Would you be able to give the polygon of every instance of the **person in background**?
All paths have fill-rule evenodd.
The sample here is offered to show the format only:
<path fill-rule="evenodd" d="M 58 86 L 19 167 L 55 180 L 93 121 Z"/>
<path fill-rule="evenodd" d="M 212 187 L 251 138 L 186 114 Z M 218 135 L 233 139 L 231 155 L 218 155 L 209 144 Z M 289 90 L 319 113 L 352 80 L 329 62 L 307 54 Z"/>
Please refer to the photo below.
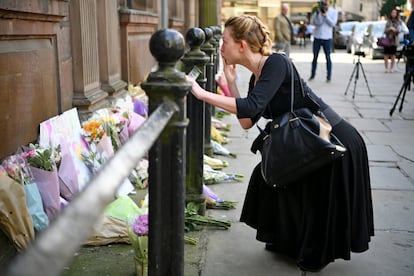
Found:
<path fill-rule="evenodd" d="M 253 169 L 247 190 L 240 220 L 256 230 L 256 239 L 266 244 L 264 249 L 290 257 L 302 271 L 319 271 L 339 257 L 349 261 L 352 252 L 363 252 L 368 250 L 370 239 L 374 234 L 373 215 L 368 157 L 365 143 L 358 131 L 320 98 L 313 91 L 293 68 L 291 61 L 285 54 L 272 52 L 272 44 L 267 27 L 256 16 L 244 15 L 229 18 L 225 23 L 222 38 L 221 55 L 223 59 L 223 69 L 228 85 L 230 97 L 206 91 L 193 79 L 187 75 L 187 80 L 192 83 L 192 93 L 196 98 L 236 115 L 242 129 L 251 129 L 261 118 L 272 119 L 290 110 L 290 99 L 292 84 L 295 88 L 294 105 L 301 104 L 301 94 L 300 85 L 303 85 L 304 92 L 309 95 L 320 105 L 320 109 L 332 125 L 332 132 L 343 144 L 347 150 L 345 156 L 332 163 L 312 172 L 284 188 L 272 188 L 265 181 L 261 173 L 260 163 Z M 237 84 L 237 65 L 242 65 L 251 72 L 247 93 L 242 97 Z"/>
<path fill-rule="evenodd" d="M 314 28 L 314 26 L 310 24 L 307 24 L 306 27 L 307 28 L 306 35 L 307 40 L 310 41 L 313 39 L 312 36 Z"/>
<path fill-rule="evenodd" d="M 321 0 L 316 10 L 313 14 L 311 18 L 311 24 L 315 26 L 313 33 L 314 40 L 313 43 L 313 57 L 311 71 L 311 75 L 309 81 L 313 80 L 315 78 L 317 66 L 317 62 L 320 49 L 322 46 L 326 59 L 326 68 L 327 72 L 326 77 L 326 81 L 329 82 L 331 81 L 332 73 L 331 48 L 332 47 L 333 29 L 337 22 L 338 17 L 338 13 L 336 9 L 330 7 L 329 0 Z"/>
<path fill-rule="evenodd" d="M 275 39 L 274 39 L 276 51 L 283 51 L 288 57 L 290 54 L 291 42 L 294 37 L 292 24 L 287 15 L 289 7 L 287 4 L 282 4 L 281 9 L 281 14 L 274 19 L 274 33 Z"/>
<path fill-rule="evenodd" d="M 302 47 L 302 45 L 305 49 L 306 45 L 306 40 L 307 26 L 306 26 L 304 21 L 300 21 L 300 23 L 298 33 L 298 43 L 299 47 Z"/>
<path fill-rule="evenodd" d="M 385 73 L 393 73 L 396 59 L 396 51 L 399 44 L 399 32 L 400 34 L 402 24 L 399 18 L 398 11 L 394 8 L 390 13 L 385 26 L 384 32 L 385 36 L 391 40 L 392 44 L 389 46 L 384 46 L 384 59 Z M 389 59 L 391 59 L 391 63 L 389 65 Z"/>

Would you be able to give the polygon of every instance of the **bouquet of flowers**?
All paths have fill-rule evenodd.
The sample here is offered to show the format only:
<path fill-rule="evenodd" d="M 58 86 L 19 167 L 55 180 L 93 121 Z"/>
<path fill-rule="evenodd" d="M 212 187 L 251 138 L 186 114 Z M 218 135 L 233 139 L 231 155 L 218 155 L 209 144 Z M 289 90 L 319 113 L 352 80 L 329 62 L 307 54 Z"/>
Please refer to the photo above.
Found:
<path fill-rule="evenodd" d="M 3 160 L 2 165 L 3 169 L 4 169 L 8 176 L 17 182 L 23 185 L 30 184 L 32 181 L 32 177 L 29 169 L 25 160 L 25 154 L 15 154 L 17 155 L 12 155 Z"/>
<path fill-rule="evenodd" d="M 23 153 L 23 155 L 27 161 L 30 166 L 34 167 L 48 171 L 54 171 L 59 164 L 61 159 L 61 154 L 60 156 L 61 149 L 60 145 L 55 148 L 44 148 L 34 144 L 29 144 L 29 150 Z"/>
<path fill-rule="evenodd" d="M 148 275 L 148 229 L 149 231 L 148 224 L 148 214 L 144 214 L 134 217 L 132 220 L 132 224 L 129 218 L 128 225 L 128 234 L 135 253 L 135 259 L 136 275 L 141 276 Z"/>
<path fill-rule="evenodd" d="M 131 84 L 128 86 L 128 90 L 132 98 L 133 102 L 133 109 L 135 113 L 140 115 L 144 117 L 148 117 L 148 97 L 139 85 L 137 87 Z"/>
<path fill-rule="evenodd" d="M 23 153 L 28 164 L 33 177 L 34 182 L 37 184 L 42 200 L 44 209 L 49 219 L 50 220 L 60 212 L 60 191 L 58 173 L 56 162 L 60 163 L 60 147 L 54 148 L 47 148 L 36 145 L 30 144 L 28 149 L 26 149 Z"/>
<path fill-rule="evenodd" d="M 193 202 L 189 202 L 186 207 L 185 212 L 185 229 L 186 231 L 190 231 L 197 230 L 198 226 L 202 226 L 217 227 L 223 229 L 229 229 L 231 226 L 231 222 L 232 221 L 213 218 L 209 216 L 205 216 L 198 214 L 198 208 L 197 204 Z"/>
<path fill-rule="evenodd" d="M 212 209 L 222 209 L 226 210 L 233 209 L 237 206 L 235 201 L 223 200 L 208 187 L 205 185 L 203 185 L 203 193 L 206 199 L 206 207 Z"/>
<path fill-rule="evenodd" d="M 239 182 L 243 181 L 244 177 L 242 174 L 228 173 L 221 171 L 216 170 L 214 169 L 210 166 L 206 164 L 204 164 L 203 169 L 203 176 L 204 182 L 207 186 L 208 185 L 219 183 L 230 182 Z"/>
<path fill-rule="evenodd" d="M 93 143 L 91 144 L 90 144 L 88 148 L 84 150 L 81 154 L 81 158 L 90 172 L 90 173 L 94 174 L 97 173 L 101 166 L 106 162 L 107 158 L 106 154 L 107 153 L 103 152 L 102 153 L 97 151 L 97 146 Z"/>
<path fill-rule="evenodd" d="M 92 117 L 82 123 L 82 135 L 89 144 L 94 143 L 97 145 L 107 142 L 106 139 L 110 141 L 109 145 L 105 145 L 105 149 L 109 157 L 120 147 L 121 143 L 118 135 L 124 127 L 126 121 L 121 116 L 117 115 L 115 116 L 110 109 L 101 109 L 94 112 Z M 107 147 L 111 147 L 110 149 Z"/>
<path fill-rule="evenodd" d="M 11 233 L 7 234 L 12 237 L 11 240 L 18 240 L 17 248 L 21 248 L 23 243 L 19 238 L 15 238 L 20 235 L 18 233 L 23 233 L 24 239 L 30 240 L 34 238 L 33 230 L 40 231 L 48 226 L 49 221 L 43 209 L 43 202 L 37 185 L 33 180 L 28 166 L 25 159 L 25 154 L 15 154 L 3 160 L 1 168 L 2 173 L 2 183 L 0 190 L 5 189 L 0 193 L 6 198 L 2 199 L 0 196 L 0 205 L 4 204 L 0 209 L 5 212 L 5 218 L 9 222 L 5 224 L 11 227 L 4 226 Z M 13 185 L 13 182 L 23 184 L 21 185 Z M 13 235 L 14 231 L 18 232 Z"/>
<path fill-rule="evenodd" d="M 118 99 L 114 104 L 114 106 L 111 111 L 113 116 L 117 117 L 122 123 L 123 127 L 119 133 L 119 137 L 122 144 L 124 144 L 136 131 L 140 126 L 144 123 L 147 116 L 145 111 L 135 112 L 135 105 L 134 100 L 130 97 L 132 96 L 128 96 L 123 99 Z M 141 104 L 145 106 L 144 102 Z"/>
<path fill-rule="evenodd" d="M 5 235 L 12 241 L 17 250 L 21 250 L 28 246 L 35 237 L 33 222 L 27 206 L 26 204 L 24 186 L 20 185 L 6 173 L 0 171 L 0 228 Z"/>

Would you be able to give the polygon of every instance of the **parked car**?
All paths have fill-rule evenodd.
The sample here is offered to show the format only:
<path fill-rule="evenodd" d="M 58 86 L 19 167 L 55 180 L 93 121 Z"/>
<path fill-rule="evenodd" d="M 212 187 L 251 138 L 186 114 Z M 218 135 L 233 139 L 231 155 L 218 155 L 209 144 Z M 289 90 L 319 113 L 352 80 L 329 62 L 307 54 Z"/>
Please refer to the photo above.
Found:
<path fill-rule="evenodd" d="M 366 29 L 367 26 L 373 22 L 374 21 L 363 21 L 355 24 L 352 28 L 351 32 L 349 36 L 347 47 L 347 52 L 353 54 L 357 51 L 360 51 L 360 48 L 363 42 L 364 33 Z"/>
<path fill-rule="evenodd" d="M 349 37 L 351 33 L 353 26 L 359 21 L 346 21 L 340 23 L 335 27 L 334 38 L 334 47 L 340 49 L 346 49 L 347 47 Z"/>
<path fill-rule="evenodd" d="M 378 38 L 384 36 L 384 29 L 387 21 L 376 21 L 369 24 L 366 28 L 364 32 L 363 40 L 359 51 L 364 51 L 367 57 L 373 59 L 379 58 L 383 58 L 383 47 L 377 45 Z M 403 47 L 403 43 L 404 37 L 409 32 L 408 28 L 404 22 L 402 22 L 402 29 L 399 34 L 399 38 L 400 44 L 397 48 L 397 52 L 401 51 Z"/>

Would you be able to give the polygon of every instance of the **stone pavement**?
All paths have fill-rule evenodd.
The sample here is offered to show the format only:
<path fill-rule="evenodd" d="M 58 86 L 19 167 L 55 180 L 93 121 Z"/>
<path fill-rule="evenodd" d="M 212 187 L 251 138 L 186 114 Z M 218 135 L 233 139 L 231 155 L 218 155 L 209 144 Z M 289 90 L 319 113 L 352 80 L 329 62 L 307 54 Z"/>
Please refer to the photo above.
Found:
<path fill-rule="evenodd" d="M 315 79 L 308 84 L 346 119 L 360 131 L 366 141 L 369 157 L 374 210 L 375 235 L 372 239 L 369 250 L 363 253 L 352 254 L 351 261 L 336 260 L 319 273 L 307 273 L 318 275 L 414 275 L 414 100 L 413 91 L 407 91 L 405 104 L 401 112 L 398 111 L 399 103 L 392 117 L 389 112 L 403 84 L 404 63 L 400 62 L 393 74 L 384 73 L 383 60 L 371 60 L 360 58 L 373 97 L 369 96 L 367 85 L 361 71 L 357 81 L 354 100 L 352 99 L 354 83 L 353 78 L 347 95 L 344 94 L 356 61 L 351 55 L 342 50 L 336 50 L 332 55 L 333 65 L 333 74 L 331 83 L 325 83 L 326 69 L 323 51 L 319 54 L 319 62 Z M 264 250 L 264 244 L 255 240 L 255 231 L 239 221 L 243 201 L 251 171 L 259 161 L 261 155 L 254 155 L 249 151 L 251 142 L 256 136 L 257 132 L 255 128 L 248 131 L 242 130 L 234 116 L 227 116 L 222 120 L 231 125 L 230 142 L 224 146 L 239 157 L 235 158 L 218 157 L 229 161 L 229 165 L 224 171 L 244 174 L 246 180 L 241 183 L 225 183 L 208 186 L 223 199 L 238 201 L 238 208 L 229 211 L 209 210 L 208 215 L 232 220 L 233 224 L 229 230 L 206 230 L 207 240 L 204 266 L 201 276 L 225 275 L 229 276 L 274 275 L 300 275 L 300 271 L 295 264 L 283 257 Z M 301 49 L 293 47 L 291 57 L 305 81 L 309 77 L 312 57 L 311 48 Z M 245 69 L 240 68 L 239 91 L 246 91 L 249 74 Z"/>

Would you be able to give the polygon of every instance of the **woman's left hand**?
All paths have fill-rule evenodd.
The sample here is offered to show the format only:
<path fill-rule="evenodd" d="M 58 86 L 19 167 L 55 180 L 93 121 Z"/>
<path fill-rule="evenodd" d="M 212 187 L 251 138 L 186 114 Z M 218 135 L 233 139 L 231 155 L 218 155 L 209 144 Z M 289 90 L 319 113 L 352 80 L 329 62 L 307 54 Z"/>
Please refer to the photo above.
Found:
<path fill-rule="evenodd" d="M 201 100 L 201 97 L 203 90 L 197 82 L 196 80 L 187 75 L 185 77 L 187 81 L 192 83 L 192 87 L 191 91 L 192 93 L 196 98 Z"/>

